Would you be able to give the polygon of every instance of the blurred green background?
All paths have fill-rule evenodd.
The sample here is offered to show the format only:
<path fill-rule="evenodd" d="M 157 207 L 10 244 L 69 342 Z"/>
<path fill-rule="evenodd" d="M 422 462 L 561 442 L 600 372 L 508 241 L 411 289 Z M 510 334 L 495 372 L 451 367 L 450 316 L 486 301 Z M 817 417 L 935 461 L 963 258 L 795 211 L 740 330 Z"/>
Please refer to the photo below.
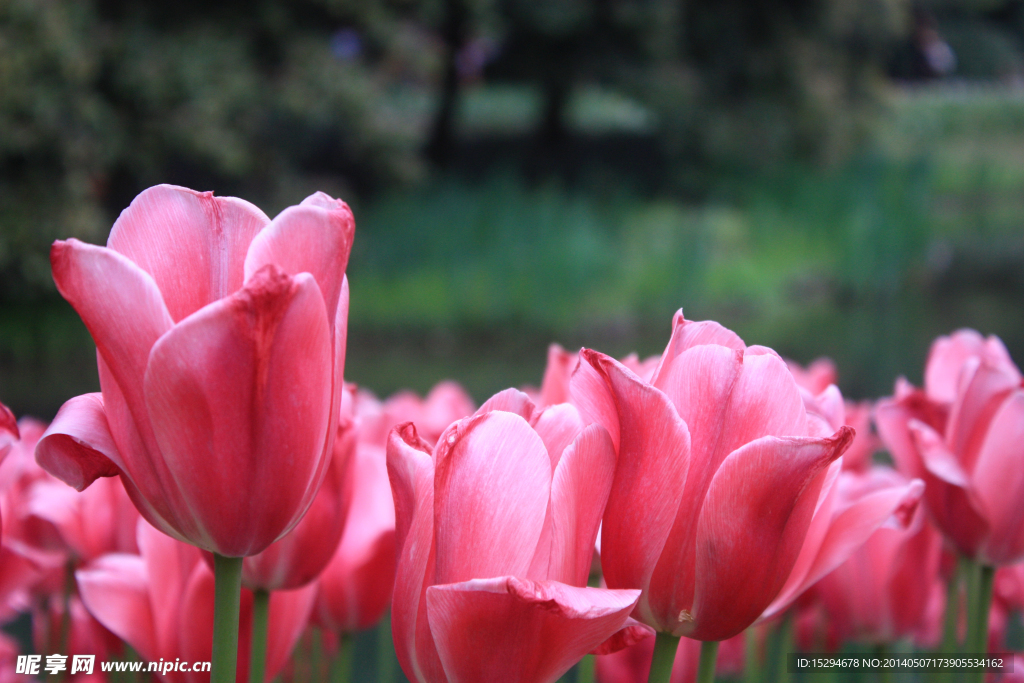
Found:
<path fill-rule="evenodd" d="M 384 395 L 404 386 L 423 391 L 444 377 L 462 382 L 479 402 L 504 386 L 539 383 L 549 341 L 619 354 L 661 352 L 677 307 L 694 319 L 712 318 L 803 363 L 823 354 L 836 359 L 844 392 L 858 398 L 887 394 L 898 373 L 918 382 L 930 339 L 964 325 L 1001 336 L 1019 364 L 1024 353 L 1024 0 L 473 0 L 281 0 L 165 3 L 148 0 L 0 0 L 0 398 L 18 413 L 50 418 L 66 398 L 97 388 L 93 347 L 86 330 L 52 287 L 47 256 L 51 241 L 72 236 L 102 244 L 115 217 L 141 189 L 163 181 L 245 198 L 272 215 L 318 189 L 346 199 L 356 212 L 357 238 L 349 270 L 352 296 L 346 376 Z"/>

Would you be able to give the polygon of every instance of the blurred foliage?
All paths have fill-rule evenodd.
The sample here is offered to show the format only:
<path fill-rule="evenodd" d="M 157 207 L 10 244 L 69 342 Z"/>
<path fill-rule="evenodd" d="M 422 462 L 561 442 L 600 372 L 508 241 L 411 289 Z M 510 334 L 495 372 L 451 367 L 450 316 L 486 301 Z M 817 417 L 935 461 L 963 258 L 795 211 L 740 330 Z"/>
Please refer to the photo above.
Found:
<path fill-rule="evenodd" d="M 963 324 L 1002 334 L 1012 350 L 1024 348 L 1018 308 L 1023 295 L 1024 96 L 1014 87 L 1024 45 L 1024 0 L 690 0 L 317 0 L 204 3 L 109 0 L 0 0 L 0 384 L 17 409 L 51 416 L 62 399 L 95 386 L 88 335 L 51 287 L 47 254 L 53 239 L 73 236 L 101 243 L 118 212 L 146 185 L 169 182 L 245 197 L 272 215 L 317 189 L 348 199 L 357 211 L 358 236 L 350 268 L 353 294 L 350 375 L 383 393 L 405 386 L 423 390 L 445 375 L 463 379 L 479 399 L 491 391 L 538 378 L 548 341 L 599 346 L 615 353 L 660 351 L 672 312 L 681 305 L 691 317 L 716 319 L 804 361 L 825 352 L 856 371 L 854 394 L 882 393 L 895 375 L 919 368 L 930 337 Z M 920 65 L 924 39 L 951 46 L 957 66 L 946 78 L 901 69 Z M 894 88 L 885 75 L 919 80 Z"/>

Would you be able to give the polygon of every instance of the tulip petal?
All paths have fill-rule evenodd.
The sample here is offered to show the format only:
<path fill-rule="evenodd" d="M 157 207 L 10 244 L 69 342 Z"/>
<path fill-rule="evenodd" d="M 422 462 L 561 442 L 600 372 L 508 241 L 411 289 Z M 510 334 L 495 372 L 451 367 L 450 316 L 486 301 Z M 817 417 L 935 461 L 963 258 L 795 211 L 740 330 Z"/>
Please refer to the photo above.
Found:
<path fill-rule="evenodd" d="M 951 451 L 956 454 L 962 468 L 968 472 L 972 471 L 990 422 L 1008 393 L 1021 385 L 1020 376 L 1014 367 L 1011 371 L 971 358 L 965 363 L 961 378 L 961 387 L 951 411 L 945 437 Z"/>
<path fill-rule="evenodd" d="M 692 611 L 681 610 L 677 617 L 677 633 L 701 640 L 724 640 L 738 634 L 757 618 L 777 595 L 795 563 L 818 499 L 820 486 L 828 465 L 841 455 L 854 436 L 851 429 L 843 426 L 831 440 L 788 437 L 763 437 L 736 450 L 722 464 L 711 484 L 698 522 L 694 600 Z"/>
<path fill-rule="evenodd" d="M 579 361 L 578 354 L 567 351 L 558 344 L 551 344 L 548 350 L 547 361 L 540 391 L 539 406 L 544 407 L 569 402 L 569 386 L 571 375 Z"/>
<path fill-rule="evenodd" d="M 936 339 L 930 350 L 924 374 L 924 384 L 927 395 L 933 400 L 946 403 L 952 403 L 956 400 L 965 363 L 972 358 L 978 358 L 1012 373 L 1017 371 L 1005 347 L 997 337 L 991 336 L 986 339 L 973 329 L 959 329 L 949 336 L 942 336 Z"/>
<path fill-rule="evenodd" d="M 55 242 L 51 250 L 51 262 L 54 280 L 60 292 L 78 312 L 96 343 L 98 355 L 104 362 L 124 399 L 125 406 L 131 417 L 131 431 L 137 429 L 141 445 L 149 452 L 158 452 L 150 428 L 144 400 L 143 379 L 151 350 L 156 341 L 173 326 L 173 322 L 160 291 L 151 276 L 126 257 L 112 250 L 94 246 L 71 239 L 65 242 Z M 112 422 L 111 431 L 121 453 L 133 457 L 140 454 L 127 450 L 130 434 L 121 430 Z M 108 388 L 101 378 L 101 385 L 106 393 Z"/>
<path fill-rule="evenodd" d="M 0 402 L 0 432 L 4 432 L 10 437 L 19 439 L 20 435 L 16 417 L 9 407 Z"/>
<path fill-rule="evenodd" d="M 931 427 L 915 420 L 909 420 L 908 427 L 912 441 L 924 467 L 923 479 L 926 485 L 925 496 L 929 510 L 937 525 L 957 547 L 960 551 L 969 557 L 973 557 L 980 543 L 988 535 L 989 525 L 983 514 L 975 492 L 969 486 L 969 476 L 961 467 L 954 454 L 950 453 L 942 439 Z"/>
<path fill-rule="evenodd" d="M 602 566 L 608 587 L 638 587 L 647 589 L 675 520 L 682 497 L 691 455 L 690 432 L 665 394 L 642 381 L 614 360 L 602 354 L 592 353 L 587 359 L 605 378 L 617 411 L 617 420 L 622 429 L 615 478 L 606 509 L 602 531 Z M 657 623 L 646 594 L 640 599 L 638 619 L 652 625 Z"/>
<path fill-rule="evenodd" d="M 354 237 L 355 226 L 352 212 L 345 202 L 333 199 L 319 192 L 305 199 L 300 205 L 288 207 L 272 220 L 268 226 L 253 239 L 244 263 L 245 282 L 249 281 L 259 270 L 269 264 L 274 264 L 290 275 L 306 272 L 314 277 L 321 290 L 333 333 L 335 317 L 341 295 L 345 273 Z"/>
<path fill-rule="evenodd" d="M 322 466 L 331 404 L 331 378 L 322 370 L 333 361 L 322 295 L 313 278 L 305 273 L 292 278 L 270 266 L 252 278 L 242 290 L 205 308 L 178 324 L 155 344 L 145 378 L 147 407 L 164 459 L 188 507 L 187 518 L 199 525 L 190 541 L 201 547 L 230 557 L 257 554 L 291 528 L 307 509 L 321 481 L 315 478 Z"/>
<path fill-rule="evenodd" d="M 549 456 L 541 439 L 525 420 L 514 414 L 496 410 L 463 420 L 456 431 L 443 436 L 435 451 L 435 534 L 437 550 L 436 583 L 455 583 L 479 577 L 510 575 L 526 575 L 540 538 L 549 502 L 552 475 Z"/>
<path fill-rule="evenodd" d="M 565 449 L 586 426 L 575 407 L 567 403 L 563 403 L 550 406 L 544 409 L 535 421 L 534 428 L 545 444 L 551 461 L 552 470 L 554 471 Z"/>
<path fill-rule="evenodd" d="M 553 683 L 584 655 L 594 649 L 621 628 L 637 600 L 640 591 L 572 587 L 552 581 L 534 582 L 507 576 L 431 587 L 426 591 L 430 626 L 449 683 Z"/>
<path fill-rule="evenodd" d="M 655 631 L 651 627 L 629 618 L 622 628 L 592 651 L 592 655 L 606 655 L 621 651 L 655 635 Z"/>
<path fill-rule="evenodd" d="M 580 360 L 570 380 L 570 392 L 573 404 L 578 408 L 584 423 L 601 423 L 610 435 L 614 447 L 618 452 L 620 445 L 620 425 L 615 399 L 605 379 L 605 375 L 599 369 L 604 362 L 605 355 L 587 348 L 580 351 Z"/>
<path fill-rule="evenodd" d="M 392 634 L 398 660 L 407 677 L 415 683 L 429 683 L 443 679 L 442 667 L 427 623 L 426 586 L 433 582 L 435 570 L 434 515 L 434 465 L 429 448 L 418 436 L 412 422 L 394 428 L 388 437 L 387 466 L 395 506 L 396 542 L 398 557 L 392 601 Z"/>
<path fill-rule="evenodd" d="M 36 446 L 36 459 L 41 467 L 76 490 L 81 491 L 99 477 L 118 476 L 123 460 L 114 443 L 104 411 L 102 393 L 90 393 L 73 398 L 64 403 L 57 415 Z"/>
<path fill-rule="evenodd" d="M 526 393 L 513 388 L 509 388 L 496 394 L 486 401 L 474 414 L 479 415 L 494 411 L 504 411 L 518 415 L 531 424 L 535 421 L 536 406 Z"/>
<path fill-rule="evenodd" d="M 548 520 L 550 527 L 547 548 L 538 547 L 538 556 L 545 555 L 548 561 L 544 571 L 531 567 L 531 575 L 575 586 L 586 585 L 590 574 L 595 542 L 614 476 L 616 457 L 606 430 L 599 425 L 591 425 L 581 432 L 577 438 L 566 450 L 556 469 L 551 486 L 551 496 Z"/>
<path fill-rule="evenodd" d="M 878 488 L 859 495 L 853 500 L 845 501 L 841 508 L 833 514 L 826 534 L 819 545 L 813 548 L 813 556 L 806 559 L 803 547 L 786 584 L 764 614 L 765 619 L 782 612 L 807 589 L 844 562 L 867 541 L 870 536 L 891 518 L 895 517 L 898 523 L 904 526 L 910 521 L 924 492 L 924 483 L 919 478 L 911 481 L 898 484 L 878 481 Z"/>
<path fill-rule="evenodd" d="M 972 484 L 991 531 L 982 551 L 986 560 L 999 565 L 1016 563 L 1024 553 L 1024 469 L 1021 462 L 1021 448 L 1024 443 L 1024 390 L 1017 390 L 1006 399 L 992 420 L 981 448 L 972 479 Z"/>
<path fill-rule="evenodd" d="M 215 197 L 212 192 L 199 192 L 171 185 L 158 185 L 141 192 L 122 213 L 112 228 L 107 247 L 125 256 L 153 277 L 174 320 L 179 321 L 208 304 L 224 297 L 239 289 L 243 282 L 243 263 L 251 241 L 269 220 L 261 210 L 246 201 L 232 197 Z"/>
<path fill-rule="evenodd" d="M 162 533 L 143 520 L 136 523 L 137 543 L 146 568 L 147 583 L 151 604 L 155 607 L 153 621 L 159 653 L 175 653 L 178 646 L 178 626 L 180 599 L 186 588 L 186 583 L 194 568 L 201 560 L 199 551 L 195 547 L 176 540 Z"/>
<path fill-rule="evenodd" d="M 83 602 L 90 614 L 105 627 L 134 648 L 144 659 L 157 660 L 160 655 L 144 560 L 138 556 L 122 554 L 110 554 L 102 557 L 75 573 L 76 583 Z"/>
<path fill-rule="evenodd" d="M 689 321 L 684 318 L 681 308 L 674 315 L 672 335 L 659 363 L 652 376 L 651 383 L 660 387 L 662 372 L 668 368 L 677 357 L 687 350 L 700 345 L 713 345 L 722 346 L 741 352 L 745 350 L 746 346 L 742 339 L 732 331 L 713 321 Z"/>
<path fill-rule="evenodd" d="M 745 353 L 722 346 L 710 344 L 693 347 L 678 355 L 661 374 L 664 390 L 691 432 L 691 454 L 689 471 L 671 532 L 650 582 L 650 601 L 663 610 L 655 617 L 670 630 L 677 628 L 679 614 L 691 607 L 695 588 L 696 544 L 697 526 L 708 488 L 725 458 L 742 446 L 764 436 L 803 436 L 806 432 L 806 412 L 801 395 L 786 365 L 778 356 L 762 347 L 750 347 Z"/>

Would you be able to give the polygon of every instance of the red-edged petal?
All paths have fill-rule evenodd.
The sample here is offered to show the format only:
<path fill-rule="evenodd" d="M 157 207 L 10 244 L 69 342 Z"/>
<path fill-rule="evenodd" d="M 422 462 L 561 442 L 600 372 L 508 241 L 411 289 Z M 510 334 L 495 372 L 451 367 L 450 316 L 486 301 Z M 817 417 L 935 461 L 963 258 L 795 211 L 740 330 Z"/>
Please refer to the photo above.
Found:
<path fill-rule="evenodd" d="M 537 582 L 501 577 L 431 587 L 426 593 L 431 630 L 449 683 L 552 683 L 581 658 L 621 628 L 637 600 L 640 591 L 573 587 L 551 581 Z"/>
<path fill-rule="evenodd" d="M 244 258 L 251 241 L 269 221 L 263 212 L 248 202 L 232 197 L 214 197 L 212 192 L 200 192 L 169 185 L 158 185 L 141 192 L 122 213 L 112 228 L 107 247 L 125 256 L 152 276 L 163 295 L 173 320 L 179 321 L 208 304 L 232 293 L 242 287 Z"/>
<path fill-rule="evenodd" d="M 611 358 L 595 353 L 587 358 L 603 375 L 613 398 L 621 434 L 616 471 L 603 522 L 601 542 L 604 575 L 609 587 L 638 587 L 647 591 L 682 500 L 691 454 L 690 432 L 666 395 L 642 381 Z M 638 619 L 657 628 L 660 607 L 649 601 L 646 591 L 638 607 Z"/>
<path fill-rule="evenodd" d="M 208 306 L 177 325 L 154 346 L 145 380 L 147 405 L 161 452 L 188 509 L 175 510 L 178 527 L 196 526 L 188 536 L 194 544 L 222 555 L 241 556 L 258 553 L 291 528 L 307 509 L 321 482 L 316 478 L 324 466 L 326 433 L 330 420 L 332 379 L 322 370 L 331 366 L 332 356 L 322 295 L 311 275 L 301 274 L 292 278 L 268 266 L 236 294 Z"/>
<path fill-rule="evenodd" d="M 844 427 L 831 439 L 763 437 L 737 450 L 724 461 L 709 488 L 698 526 L 696 542 L 696 582 L 692 611 L 681 610 L 677 616 L 676 632 L 700 640 L 722 640 L 732 637 L 754 622 L 780 591 L 795 562 L 809 525 L 828 464 L 840 456 L 853 437 L 852 429 Z"/>
<path fill-rule="evenodd" d="M 601 425 L 591 425 L 567 448 L 555 471 L 551 486 L 550 504 L 547 522 L 550 526 L 546 548 L 538 547 L 535 563 L 538 557 L 547 557 L 546 567 L 531 567 L 531 576 L 577 586 L 586 585 L 592 564 L 595 542 L 615 473 L 616 456 L 606 431 Z"/>
<path fill-rule="evenodd" d="M 462 421 L 456 431 L 447 433 L 435 449 L 435 534 L 437 550 L 436 583 L 455 583 L 475 578 L 506 575 L 526 575 L 540 538 L 550 497 L 552 475 L 549 456 L 542 440 L 523 418 L 511 413 L 493 411 Z"/>
<path fill-rule="evenodd" d="M 432 683 L 443 679 L 443 671 L 427 624 L 426 587 L 433 582 L 435 570 L 434 517 L 434 464 L 427 445 L 419 438 L 413 425 L 407 423 L 394 428 L 388 437 L 387 466 L 395 506 L 396 542 L 398 557 L 392 601 L 392 634 L 398 660 L 407 677 L 415 683 Z"/>
<path fill-rule="evenodd" d="M 744 351 L 746 346 L 742 339 L 732 331 L 713 321 L 689 321 L 684 318 L 681 308 L 674 314 L 672 335 L 659 363 L 652 376 L 651 383 L 660 386 L 662 373 L 674 360 L 678 356 L 687 350 L 696 346 L 708 344 L 722 346 L 738 351 Z"/>
<path fill-rule="evenodd" d="M 110 431 L 104 411 L 102 393 L 91 393 L 72 398 L 64 404 L 36 446 L 36 460 L 42 468 L 80 492 L 99 477 L 117 476 L 120 472 L 119 465 L 123 460 L 117 449 Z"/>
<path fill-rule="evenodd" d="M 1018 390 L 1009 395 L 991 421 L 987 434 L 982 444 L 972 478 L 972 486 L 984 515 L 990 526 L 990 534 L 982 549 L 984 559 L 996 565 L 1011 564 L 1019 560 L 1024 553 L 1024 467 L 1021 458 L 1021 449 L 1024 442 L 1024 391 Z"/>
<path fill-rule="evenodd" d="M 75 573 L 78 590 L 89 613 L 108 629 L 128 643 L 146 659 L 157 660 L 161 653 L 159 648 L 144 559 L 138 556 L 122 554 L 111 554 L 102 557 Z"/>
<path fill-rule="evenodd" d="M 323 193 L 316 193 L 297 206 L 288 207 L 274 218 L 267 227 L 253 239 L 245 259 L 245 282 L 249 281 L 259 270 L 269 264 L 275 265 L 290 275 L 306 272 L 313 276 L 320 287 L 332 327 L 341 295 L 343 281 L 354 236 L 355 226 L 352 212 L 344 201 L 332 199 Z"/>

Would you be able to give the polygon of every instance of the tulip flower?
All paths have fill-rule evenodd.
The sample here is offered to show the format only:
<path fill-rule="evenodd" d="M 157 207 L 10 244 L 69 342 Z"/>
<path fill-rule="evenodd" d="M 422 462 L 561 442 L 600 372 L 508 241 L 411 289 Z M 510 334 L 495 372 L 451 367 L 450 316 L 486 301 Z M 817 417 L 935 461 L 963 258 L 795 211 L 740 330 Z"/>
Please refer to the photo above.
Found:
<path fill-rule="evenodd" d="M 809 435 L 809 419 L 800 391 L 782 359 L 767 347 L 749 347 L 734 333 L 713 322 L 686 322 L 680 311 L 676 316 L 672 337 L 649 383 L 606 355 L 585 349 L 572 381 L 573 400 L 583 414 L 605 426 L 618 453 L 618 465 L 603 522 L 600 558 L 608 587 L 644 590 L 633 616 L 665 635 L 655 657 L 661 662 L 651 680 L 667 679 L 678 636 L 713 642 L 730 638 L 752 624 L 778 595 L 798 558 L 830 466 L 851 442 L 854 432 L 845 425 L 829 436 Z M 710 645 L 706 664 L 714 666 Z"/>
<path fill-rule="evenodd" d="M 937 531 L 929 524 L 923 507 L 918 507 L 908 528 L 891 525 L 880 528 L 840 566 L 820 580 L 814 587 L 814 593 L 823 602 L 828 616 L 844 640 L 855 640 L 871 644 L 891 644 L 920 632 L 926 620 L 929 602 L 941 580 L 939 574 L 941 538 Z M 888 477 L 899 478 L 898 474 L 890 471 Z"/>
<path fill-rule="evenodd" d="M 984 652 L 986 645 L 995 568 L 1024 560 L 1024 462 L 1020 446 L 1024 438 L 1024 385 L 1021 374 L 996 336 L 985 339 L 974 330 L 962 330 L 933 342 L 924 374 L 924 390 L 916 389 L 900 378 L 893 398 L 879 402 L 875 416 L 881 437 L 901 469 L 926 481 L 925 503 L 936 526 L 963 557 L 968 558 L 977 577 L 968 604 L 973 607 L 968 617 L 967 652 Z M 957 595 L 957 580 L 954 576 L 949 595 Z M 951 624 L 957 623 L 952 610 L 947 620 Z M 955 610 L 958 602 L 950 601 L 947 608 Z"/>
<path fill-rule="evenodd" d="M 243 201 L 161 184 L 141 193 L 115 222 L 105 248 L 71 240 L 55 242 L 50 254 L 56 287 L 79 314 L 96 343 L 101 392 L 73 398 L 63 406 L 36 449 L 39 464 L 79 491 L 99 477 L 119 475 L 129 496 L 147 521 L 168 535 L 216 554 L 222 576 L 214 679 L 229 680 L 233 662 L 240 559 L 261 552 L 295 526 L 309 508 L 327 472 L 339 415 L 348 309 L 348 286 L 344 275 L 355 227 L 346 204 L 318 192 L 270 221 L 259 209 Z"/>
<path fill-rule="evenodd" d="M 385 449 L 371 444 L 360 443 L 356 449 L 351 473 L 353 496 L 345 531 L 330 561 L 318 579 L 318 591 L 314 619 L 319 625 L 339 635 L 368 628 L 381 619 L 391 598 L 395 572 L 395 512 L 387 470 Z"/>
<path fill-rule="evenodd" d="M 945 536 L 963 555 L 987 565 L 1009 565 L 1024 559 L 1024 460 L 1019 446 L 1024 438 L 1024 388 L 1021 374 L 995 336 L 984 340 L 974 331 L 961 331 L 950 337 L 939 338 L 933 345 L 926 368 L 924 393 L 900 381 L 895 398 L 880 402 L 875 414 L 881 436 L 903 471 L 922 478 L 927 484 L 925 499 L 933 519 Z"/>
<path fill-rule="evenodd" d="M 394 428 L 388 444 L 388 468 L 395 502 L 398 563 L 392 610 L 392 629 L 399 661 L 408 678 L 417 683 L 553 682 L 584 655 L 612 639 L 607 648 L 623 647 L 643 633 L 625 622 L 639 595 L 639 590 L 610 590 L 586 587 L 596 535 L 614 472 L 615 456 L 608 434 L 600 425 L 585 426 L 574 408 L 566 403 L 539 411 L 524 393 L 508 389 L 489 400 L 475 415 L 450 425 L 433 450 L 421 440 L 411 423 Z"/>
<path fill-rule="evenodd" d="M 881 527 L 906 528 L 914 516 L 924 491 L 924 483 L 919 479 L 908 480 L 890 468 L 850 469 L 845 466 L 845 455 L 831 465 L 797 559 L 783 588 L 761 616 L 763 622 L 780 614 L 821 578 L 845 562 Z M 808 417 L 808 431 L 825 438 L 847 422 L 844 401 L 837 387 L 831 385 L 815 397 L 802 393 Z M 858 442 L 855 436 L 850 448 Z"/>
<path fill-rule="evenodd" d="M 145 661 L 209 661 L 213 604 L 213 575 L 195 548 L 172 539 L 140 520 L 138 526 L 138 545 L 142 554 L 110 554 L 101 557 L 75 573 L 84 606 L 100 623 L 134 648 Z M 271 680 L 281 670 L 308 620 L 314 594 L 312 585 L 300 590 L 275 592 L 270 605 L 271 616 L 266 680 Z M 248 681 L 248 633 L 251 622 L 252 594 L 244 591 L 241 614 L 242 647 L 238 651 L 238 682 Z M 209 672 L 160 671 L 159 678 L 170 683 L 189 683 L 209 680 Z"/>

